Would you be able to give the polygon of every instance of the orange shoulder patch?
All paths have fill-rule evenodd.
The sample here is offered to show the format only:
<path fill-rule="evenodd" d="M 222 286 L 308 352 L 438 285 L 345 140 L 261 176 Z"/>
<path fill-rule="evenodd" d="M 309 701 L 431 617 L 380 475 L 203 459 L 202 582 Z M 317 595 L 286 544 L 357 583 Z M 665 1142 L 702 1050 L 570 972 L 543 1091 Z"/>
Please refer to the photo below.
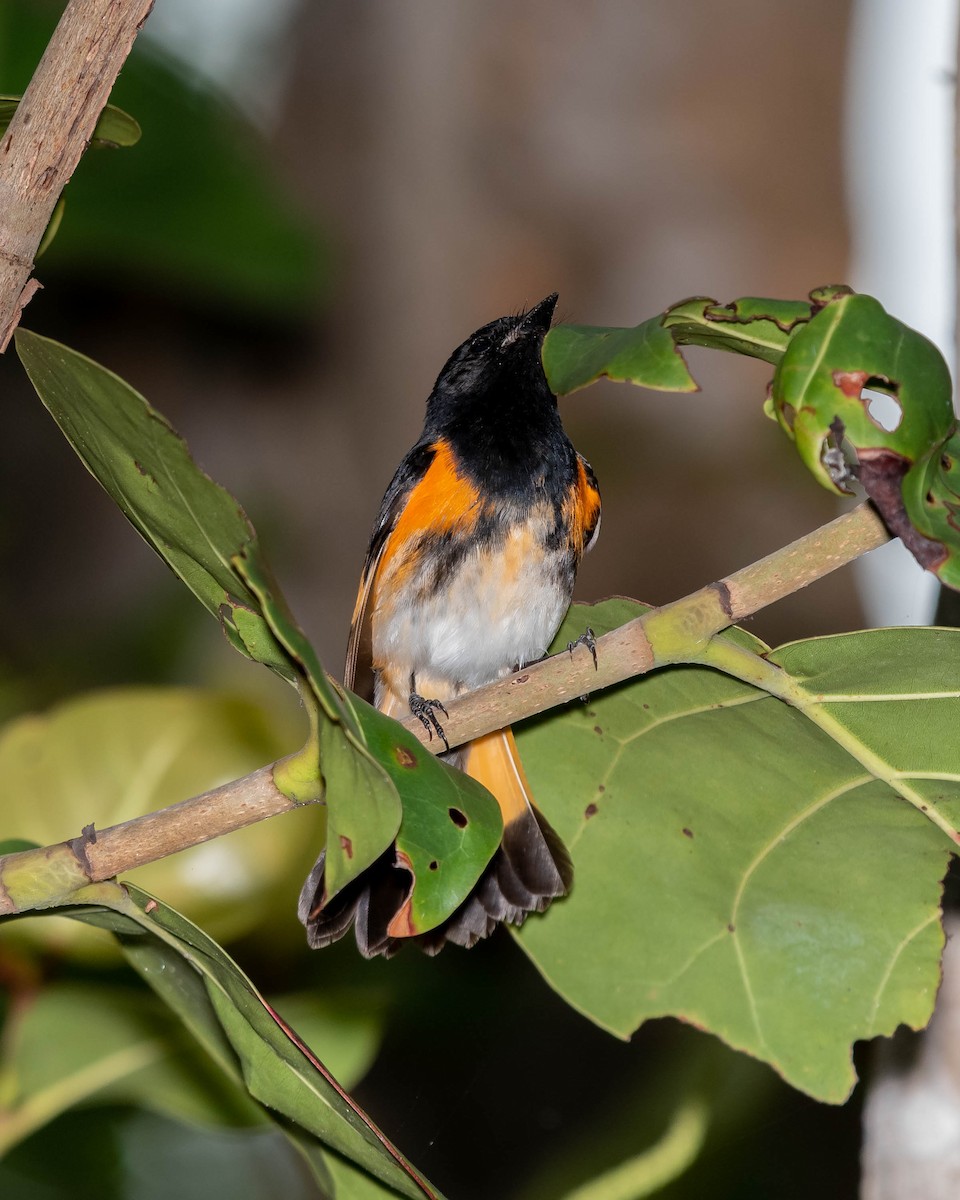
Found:
<path fill-rule="evenodd" d="M 564 515 L 570 534 L 570 544 L 578 558 L 588 546 L 595 532 L 600 518 L 601 502 L 599 490 L 592 470 L 582 457 L 577 455 L 577 478 L 568 495 L 564 505 Z"/>
<path fill-rule="evenodd" d="M 428 533 L 441 533 L 470 527 L 479 514 L 482 503 L 479 493 L 473 484 L 458 473 L 453 453 L 448 443 L 440 438 L 434 445 L 434 458 L 423 477 L 412 490 L 391 534 L 378 567 L 378 575 L 388 570 L 392 560 L 414 539 Z M 398 570 L 395 562 L 392 569 Z"/>

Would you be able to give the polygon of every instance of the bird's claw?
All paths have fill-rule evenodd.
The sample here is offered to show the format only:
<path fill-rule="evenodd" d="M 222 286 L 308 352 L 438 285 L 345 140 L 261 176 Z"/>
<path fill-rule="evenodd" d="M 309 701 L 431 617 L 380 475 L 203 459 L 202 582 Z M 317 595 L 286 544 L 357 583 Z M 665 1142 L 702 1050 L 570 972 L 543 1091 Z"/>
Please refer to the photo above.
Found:
<path fill-rule="evenodd" d="M 412 690 L 409 697 L 409 707 L 411 712 L 423 725 L 427 731 L 429 739 L 432 740 L 434 731 L 442 741 L 448 752 L 450 747 L 443 728 L 436 715 L 437 709 L 446 717 L 448 713 L 442 702 L 436 699 L 427 699 Z"/>
<path fill-rule="evenodd" d="M 580 645 L 586 646 L 589 650 L 593 659 L 595 670 L 598 670 L 598 658 L 596 644 L 596 637 L 592 628 L 587 627 L 584 633 L 575 640 L 567 643 L 567 650 L 571 655 L 576 647 Z"/>

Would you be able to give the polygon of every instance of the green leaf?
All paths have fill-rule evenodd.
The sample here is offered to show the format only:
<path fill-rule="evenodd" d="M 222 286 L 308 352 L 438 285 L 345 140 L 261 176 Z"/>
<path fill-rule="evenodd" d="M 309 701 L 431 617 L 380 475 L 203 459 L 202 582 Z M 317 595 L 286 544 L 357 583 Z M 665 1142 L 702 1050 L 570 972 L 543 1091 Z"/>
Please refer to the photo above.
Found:
<path fill-rule="evenodd" d="M 887 449 L 914 463 L 950 434 L 953 425 L 952 390 L 949 373 L 941 354 L 930 341 L 891 316 L 871 296 L 848 294 L 839 296 L 794 335 L 773 380 L 774 407 L 783 429 L 797 444 L 798 453 L 819 482 L 830 491 L 843 492 L 830 470 L 827 455 L 834 421 L 841 420 L 845 439 L 860 454 L 869 449 Z M 886 430 L 871 416 L 867 400 L 860 394 L 866 386 L 889 392 L 898 402 L 903 416 L 895 431 Z"/>
<path fill-rule="evenodd" d="M 503 828 L 498 804 L 489 792 L 474 780 L 435 758 L 413 735 L 357 697 L 333 686 L 322 670 L 315 653 L 279 595 L 259 573 L 257 565 L 241 557 L 234 561 L 237 569 L 257 597 L 270 628 L 302 673 L 318 702 L 329 706 L 331 697 L 344 726 L 319 723 L 319 759 L 327 794 L 327 835 L 324 884 L 328 896 L 333 896 L 380 856 L 394 834 L 398 852 L 405 858 L 414 877 L 410 917 L 411 929 L 421 933 L 439 924 L 464 900 L 498 846 Z M 288 773 L 297 774 L 298 763 L 275 773 L 283 790 L 298 788 Z M 382 787 L 384 774 L 396 791 Z M 396 800 L 398 795 L 402 804 L 402 818 Z"/>
<path fill-rule="evenodd" d="M 700 1153 L 707 1132 L 708 1112 L 705 1104 L 698 1099 L 685 1101 L 675 1112 L 667 1129 L 656 1144 L 593 1180 L 565 1194 L 562 1200 L 638 1200 L 658 1192 L 683 1173 Z"/>
<path fill-rule="evenodd" d="M 53 241 L 60 227 L 65 209 L 65 201 L 62 194 L 58 199 L 46 229 L 37 248 L 35 259 L 39 259 L 45 252 Z"/>
<path fill-rule="evenodd" d="M 960 816 L 960 757 L 958 753 L 960 630 L 879 630 L 795 644 L 771 653 L 769 663 L 726 634 L 716 642 L 778 680 L 791 705 L 716 671 L 692 666 L 666 668 L 526 727 L 517 735 L 533 790 L 573 856 L 577 879 L 572 893 L 517 936 L 548 981 L 577 1009 L 624 1038 L 648 1018 L 675 1014 L 772 1065 L 793 1085 L 823 1100 L 842 1102 L 854 1084 L 851 1043 L 928 1021 L 939 981 L 940 886 Z M 588 623 L 599 634 L 643 611 L 626 600 L 573 609 L 554 644 L 563 645 Z"/>
<path fill-rule="evenodd" d="M 212 1057 L 234 1081 L 243 1082 L 252 1097 L 278 1116 L 282 1128 L 288 1121 L 359 1166 L 400 1195 L 408 1197 L 439 1197 L 352 1101 L 316 1057 L 268 1004 L 220 947 L 178 913 L 135 888 L 111 883 L 92 885 L 74 896 L 74 905 L 59 911 L 114 933 L 131 965 L 183 1021 Z"/>
<path fill-rule="evenodd" d="M 94 130 L 90 145 L 95 148 L 132 146 L 140 139 L 141 129 L 135 119 L 119 108 L 108 104 L 103 109 Z M 59 231 L 65 208 L 64 198 L 61 194 L 57 201 L 50 220 L 38 246 L 35 257 L 39 259 L 49 247 Z M 0 95 L 0 139 L 4 135 L 18 107 L 21 96 Z"/>
<path fill-rule="evenodd" d="M 319 1181 L 288 1138 L 271 1123 L 240 1129 L 190 1125 L 152 1112 L 113 1105 L 98 1105 L 69 1112 L 24 1144 L 14 1149 L 0 1164 L 0 1194 L 13 1200 L 155 1200 L 170 1196 L 191 1200 L 222 1196 L 235 1200 L 331 1200 L 329 1175 Z"/>
<path fill-rule="evenodd" d="M 500 844 L 503 827 L 499 805 L 488 790 L 464 773 L 435 758 L 416 738 L 359 698 L 352 697 L 371 752 L 383 764 L 403 796 L 403 816 L 396 840 L 397 852 L 414 877 L 409 920 L 411 933 L 421 933 L 436 927 L 463 902 Z"/>
<path fill-rule="evenodd" d="M 169 423 L 123 380 L 86 357 L 55 342 L 21 328 L 15 334 L 18 353 L 39 396 L 86 467 L 96 477 L 138 531 L 221 624 L 233 647 L 293 682 L 297 676 L 293 666 L 259 614 L 258 602 L 231 565 L 231 559 L 241 554 L 254 561 L 260 553 L 252 526 L 234 498 L 197 468 L 185 444 Z"/>
<path fill-rule="evenodd" d="M 935 543 L 929 550 L 927 566 L 935 572 L 942 582 L 953 589 L 960 590 L 960 431 L 955 431 L 939 445 L 933 445 L 904 476 L 901 485 L 904 508 L 912 524 L 922 537 Z"/>
<path fill-rule="evenodd" d="M 189 688 L 130 688 L 107 690 L 72 699 L 43 714 L 16 718 L 0 731 L 0 766 L 8 798 L 4 833 L 44 844 L 56 843 L 91 823 L 101 828 L 135 818 L 244 775 L 285 753 L 294 734 L 252 702 L 222 693 Z M 199 917 L 221 937 L 238 937 L 290 903 L 288 879 L 306 869 L 304 840 L 321 837 L 322 814 L 314 808 L 267 822 L 136 870 L 135 879 L 160 891 Z M 85 954 L 105 944 L 74 925 L 36 922 L 24 927 L 26 936 L 43 939 L 47 947 Z"/>
<path fill-rule="evenodd" d="M 4 1030 L 0 1093 L 5 1096 L 0 1112 L 0 1155 L 70 1107 L 89 1100 L 131 1102 L 190 1121 L 252 1123 L 261 1119 L 259 1109 L 199 1055 L 172 1014 L 151 995 L 125 988 L 64 983 L 47 987 L 12 1009 Z"/>
<path fill-rule="evenodd" d="M 663 326 L 670 331 L 678 345 L 691 344 L 743 354 L 773 363 L 779 362 L 792 336 L 801 325 L 808 322 L 816 308 L 811 302 L 744 297 L 723 305 L 710 298 L 695 297 L 670 307 L 662 319 Z"/>
<path fill-rule="evenodd" d="M 849 480 L 856 478 L 877 507 L 891 532 L 901 538 L 920 563 L 949 585 L 960 589 L 960 474 L 956 467 L 960 441 L 954 415 L 950 374 L 940 352 L 929 340 L 886 313 L 875 298 L 843 293 L 826 305 L 794 336 L 773 378 L 771 408 L 813 476 L 827 489 L 839 493 L 850 492 Z M 871 411 L 870 389 L 893 397 L 899 409 L 900 421 L 893 430 L 885 428 Z"/>
<path fill-rule="evenodd" d="M 135 145 L 141 137 L 141 130 L 137 121 L 130 115 L 114 105 L 107 104 L 102 111 L 95 127 L 91 143 L 95 147 L 127 147 Z M 5 133 L 22 97 L 18 96 L 0 95 L 0 138 Z"/>
<path fill-rule="evenodd" d="M 683 392 L 697 391 L 697 387 L 669 332 L 663 328 L 659 318 L 652 318 L 633 328 L 598 327 L 574 325 L 558 325 L 549 331 L 544 341 L 543 364 L 551 390 L 558 395 L 568 394 L 605 376 L 615 381 L 625 381 L 656 390 Z"/>

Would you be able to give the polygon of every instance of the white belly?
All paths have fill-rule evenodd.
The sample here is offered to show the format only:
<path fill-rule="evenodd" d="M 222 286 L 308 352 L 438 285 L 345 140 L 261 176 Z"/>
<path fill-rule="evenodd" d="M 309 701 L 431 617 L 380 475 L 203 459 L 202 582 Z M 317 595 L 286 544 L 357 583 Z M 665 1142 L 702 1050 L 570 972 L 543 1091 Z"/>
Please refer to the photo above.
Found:
<path fill-rule="evenodd" d="M 515 666 L 542 658 L 570 603 L 560 551 L 545 555 L 530 526 L 512 528 L 502 545 L 468 555 L 439 590 L 427 595 L 414 577 L 386 610 L 381 604 L 372 616 L 373 660 L 375 666 L 388 665 L 391 676 L 407 685 L 408 676 L 413 673 L 419 693 L 444 700 L 464 688 L 474 688 L 508 674 Z"/>

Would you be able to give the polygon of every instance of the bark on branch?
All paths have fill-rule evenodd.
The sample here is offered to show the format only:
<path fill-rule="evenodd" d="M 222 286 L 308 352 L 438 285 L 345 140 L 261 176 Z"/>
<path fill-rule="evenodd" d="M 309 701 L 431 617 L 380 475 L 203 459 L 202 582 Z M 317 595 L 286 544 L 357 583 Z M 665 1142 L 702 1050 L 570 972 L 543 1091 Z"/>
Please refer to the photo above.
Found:
<path fill-rule="evenodd" d="M 0 145 L 0 354 L 4 351 L 20 319 L 21 312 L 40 285 L 32 276 L 35 254 L 60 195 L 90 141 L 98 119 L 137 34 L 153 6 L 153 0 L 70 0 Z"/>

